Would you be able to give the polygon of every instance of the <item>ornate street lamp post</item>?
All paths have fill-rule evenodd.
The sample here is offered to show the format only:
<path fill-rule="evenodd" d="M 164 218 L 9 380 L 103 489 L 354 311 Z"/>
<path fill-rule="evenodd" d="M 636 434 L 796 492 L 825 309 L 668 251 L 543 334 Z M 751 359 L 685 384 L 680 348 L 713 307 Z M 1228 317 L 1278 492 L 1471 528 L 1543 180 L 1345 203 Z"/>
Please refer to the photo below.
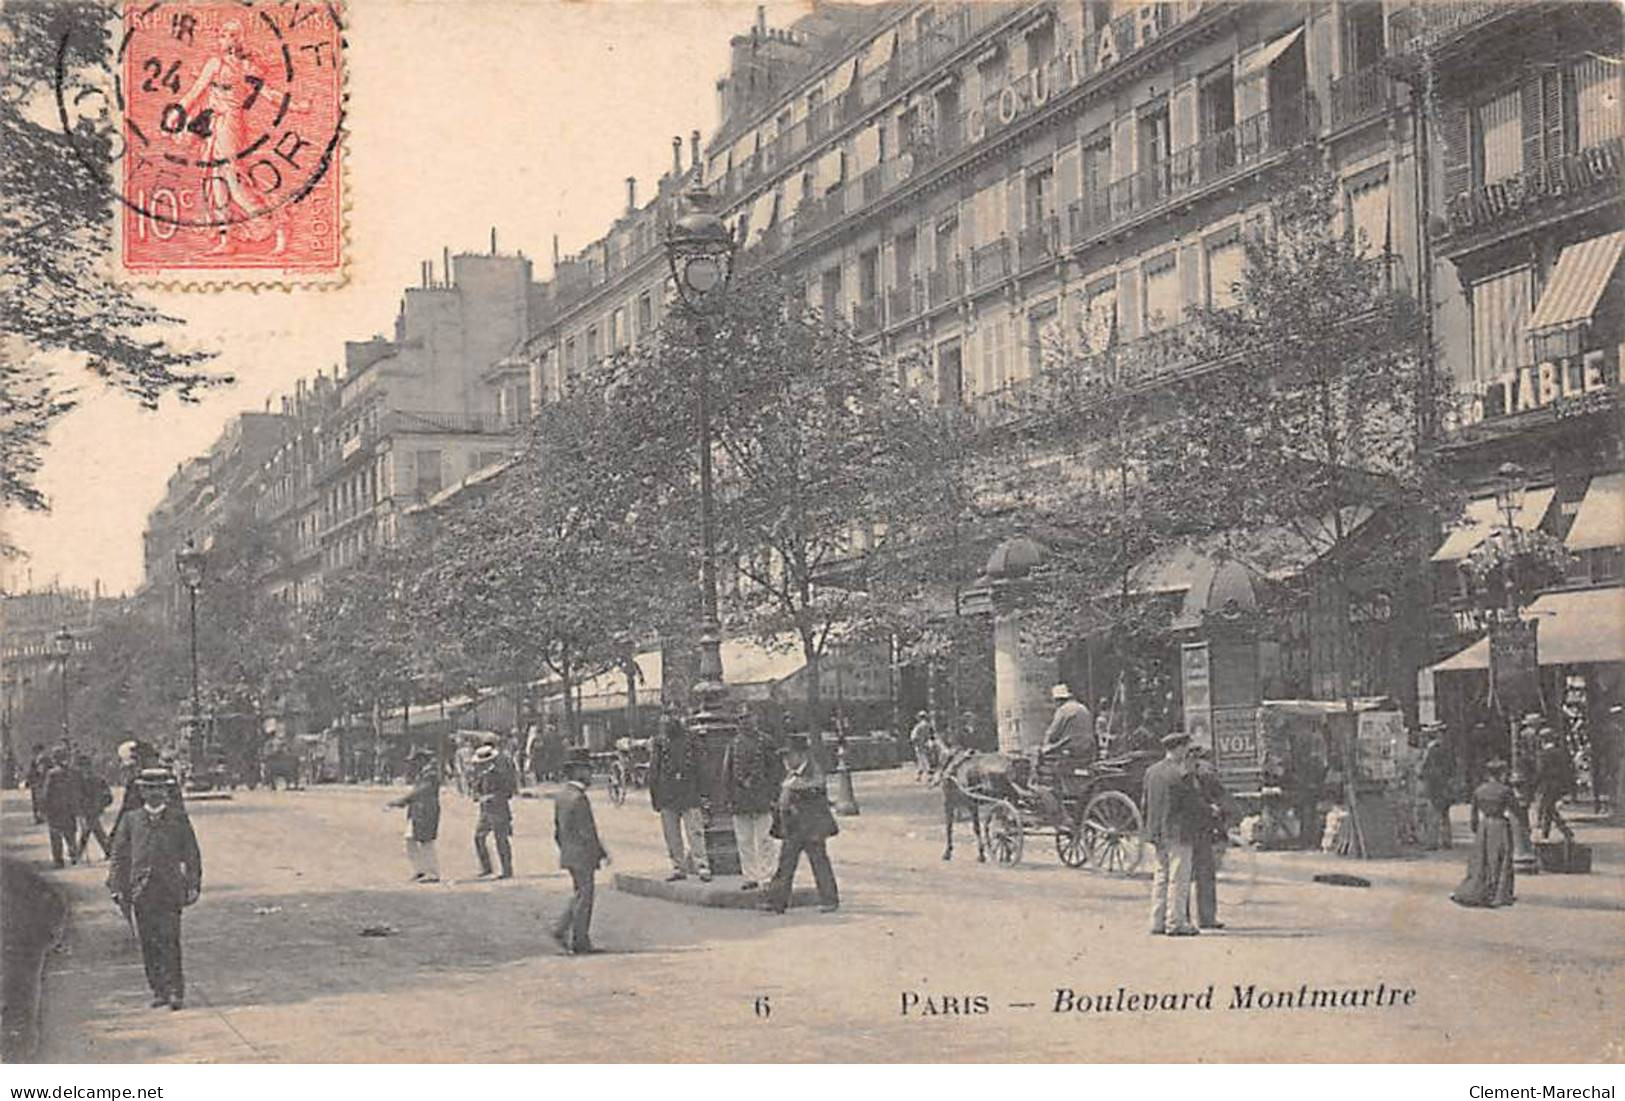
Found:
<path fill-rule="evenodd" d="M 714 788 L 721 755 L 735 727 L 726 705 L 727 693 L 723 672 L 715 561 L 714 493 L 709 388 L 712 325 L 723 309 L 734 260 L 736 239 L 712 208 L 711 196 L 697 184 L 687 195 L 687 210 L 670 226 L 665 239 L 665 253 L 681 306 L 694 325 L 697 347 L 696 405 L 701 493 L 701 613 L 699 680 L 694 686 L 691 728 L 704 747 L 710 786 Z M 738 870 L 731 830 L 718 828 L 707 797 L 705 810 L 707 843 L 712 869 L 719 874 L 732 874 Z"/>
<path fill-rule="evenodd" d="M 75 643 L 74 637 L 65 623 L 54 637 L 54 654 L 60 665 L 61 713 L 62 736 L 64 743 L 70 741 L 69 689 L 69 666 Z"/>
<path fill-rule="evenodd" d="M 176 551 L 175 562 L 177 575 L 188 592 L 190 656 L 191 711 L 188 723 L 187 739 L 189 752 L 197 748 L 191 744 L 197 737 L 202 724 L 199 681 L 197 610 L 197 596 L 204 579 L 205 567 L 205 554 L 195 546 L 193 540 L 189 539 L 184 547 Z"/>
<path fill-rule="evenodd" d="M 1527 474 L 1518 464 L 1508 461 L 1497 469 L 1496 503 L 1502 519 L 1503 561 L 1501 576 L 1505 606 L 1492 619 L 1492 635 L 1502 635 L 1503 647 L 1496 647 L 1492 636 L 1492 666 L 1500 664 L 1504 669 L 1492 669 L 1492 681 L 1507 717 L 1510 739 L 1510 766 L 1517 811 L 1514 827 L 1514 864 L 1520 871 L 1537 871 L 1539 861 L 1531 845 L 1529 810 L 1533 795 L 1529 756 L 1521 735 L 1519 712 L 1525 707 L 1538 707 L 1539 690 L 1538 643 L 1534 636 L 1535 624 L 1525 622 L 1522 615 L 1523 592 L 1518 572 L 1519 533 L 1516 521 L 1526 493 Z M 1510 685 L 1526 685 L 1533 680 L 1535 700 L 1528 699 L 1528 692 L 1513 693 L 1507 690 Z M 1505 656 L 1498 664 L 1497 648 L 1504 655 L 1519 654 L 1517 663 Z M 1521 668 L 1525 662 L 1533 664 L 1533 668 Z M 1521 645 L 1508 644 L 1517 639 Z"/>

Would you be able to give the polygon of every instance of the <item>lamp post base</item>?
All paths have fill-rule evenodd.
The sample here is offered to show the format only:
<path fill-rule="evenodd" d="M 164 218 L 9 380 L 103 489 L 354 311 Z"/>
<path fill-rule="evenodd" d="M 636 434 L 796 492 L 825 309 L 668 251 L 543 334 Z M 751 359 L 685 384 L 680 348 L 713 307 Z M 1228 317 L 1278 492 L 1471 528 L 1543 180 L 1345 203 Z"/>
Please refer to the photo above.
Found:
<path fill-rule="evenodd" d="M 730 815 L 715 796 L 722 788 L 722 760 L 738 725 L 726 710 L 727 687 L 718 680 L 705 679 L 695 685 L 692 690 L 696 705 L 689 721 L 690 735 L 699 739 L 703 752 L 706 780 L 702 802 L 702 812 L 708 861 L 713 875 L 732 876 L 741 874 L 741 865 Z"/>

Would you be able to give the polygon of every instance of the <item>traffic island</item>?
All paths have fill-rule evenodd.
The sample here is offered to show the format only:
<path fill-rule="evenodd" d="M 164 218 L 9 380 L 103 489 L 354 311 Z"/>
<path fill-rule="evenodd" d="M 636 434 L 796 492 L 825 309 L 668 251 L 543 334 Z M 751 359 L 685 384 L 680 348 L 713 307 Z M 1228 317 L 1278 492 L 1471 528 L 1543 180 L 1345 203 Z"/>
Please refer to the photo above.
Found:
<path fill-rule="evenodd" d="M 618 891 L 633 895 L 660 899 L 693 906 L 747 910 L 757 908 L 765 894 L 762 889 L 747 891 L 741 889 L 742 876 L 720 876 L 707 883 L 692 876 L 682 880 L 668 881 L 662 876 L 616 873 L 613 878 L 613 886 Z M 790 902 L 791 907 L 817 905 L 817 895 L 813 886 L 794 888 Z"/>

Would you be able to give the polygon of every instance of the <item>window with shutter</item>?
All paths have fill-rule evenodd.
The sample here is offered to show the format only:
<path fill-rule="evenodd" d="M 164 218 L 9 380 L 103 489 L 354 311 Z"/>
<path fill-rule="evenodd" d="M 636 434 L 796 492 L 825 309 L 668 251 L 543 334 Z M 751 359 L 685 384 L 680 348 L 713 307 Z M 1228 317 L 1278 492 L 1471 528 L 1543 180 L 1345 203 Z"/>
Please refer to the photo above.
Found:
<path fill-rule="evenodd" d="M 1621 135 L 1621 66 L 1599 57 L 1586 57 L 1575 67 L 1574 75 L 1577 148 L 1586 149 Z"/>
<path fill-rule="evenodd" d="M 1519 90 L 1514 90 L 1489 101 L 1477 108 L 1476 126 L 1480 186 L 1489 186 L 1522 172 L 1524 155 L 1522 109 Z"/>
<path fill-rule="evenodd" d="M 1175 254 L 1172 250 L 1146 265 L 1144 273 L 1144 318 L 1146 333 L 1154 332 L 1178 324 L 1181 314 L 1181 291 Z"/>
<path fill-rule="evenodd" d="M 1496 275 L 1471 285 L 1471 298 L 1473 337 L 1473 378 L 1479 381 L 1489 381 L 1517 368 L 1524 360 L 1525 331 L 1531 312 L 1532 268 L 1523 266 Z"/>
<path fill-rule="evenodd" d="M 1472 187 L 1472 147 L 1470 137 L 1469 113 L 1464 106 L 1440 111 L 1438 131 L 1443 177 L 1444 200 L 1448 202 Z"/>
<path fill-rule="evenodd" d="M 1245 265 L 1245 252 L 1239 232 L 1234 230 L 1209 242 L 1207 248 L 1207 271 L 1208 305 L 1215 309 L 1227 309 L 1239 304 L 1241 298 L 1239 286 Z"/>
<path fill-rule="evenodd" d="M 1383 169 L 1347 182 L 1348 229 L 1356 250 L 1363 256 L 1380 256 L 1391 246 L 1390 209 L 1390 191 L 1387 170 Z"/>

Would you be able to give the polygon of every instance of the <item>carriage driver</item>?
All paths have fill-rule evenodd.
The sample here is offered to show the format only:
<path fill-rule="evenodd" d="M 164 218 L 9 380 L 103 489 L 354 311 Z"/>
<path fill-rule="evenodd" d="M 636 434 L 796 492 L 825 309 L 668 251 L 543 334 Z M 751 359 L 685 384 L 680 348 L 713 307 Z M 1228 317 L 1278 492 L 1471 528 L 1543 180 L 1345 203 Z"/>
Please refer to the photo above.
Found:
<path fill-rule="evenodd" d="M 1067 683 L 1058 683 L 1051 689 L 1051 695 L 1057 704 L 1052 720 L 1044 735 L 1039 752 L 1040 759 L 1053 761 L 1057 774 L 1065 775 L 1091 767 L 1098 752 L 1093 720 L 1088 707 L 1076 698 Z"/>

